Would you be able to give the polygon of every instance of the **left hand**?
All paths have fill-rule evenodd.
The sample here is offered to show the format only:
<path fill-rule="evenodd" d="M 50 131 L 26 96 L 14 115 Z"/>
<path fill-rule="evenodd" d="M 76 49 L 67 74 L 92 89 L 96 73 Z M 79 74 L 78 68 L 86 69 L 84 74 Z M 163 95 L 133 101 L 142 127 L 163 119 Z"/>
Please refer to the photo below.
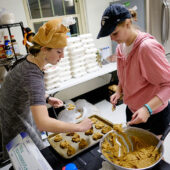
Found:
<path fill-rule="evenodd" d="M 132 118 L 130 122 L 127 123 L 130 125 L 142 123 L 148 122 L 147 121 L 150 116 L 149 112 L 148 111 L 145 107 L 142 107 L 136 111 L 132 116 Z"/>
<path fill-rule="evenodd" d="M 49 104 L 54 107 L 57 108 L 64 106 L 63 105 L 63 101 L 54 97 L 49 97 L 48 104 Z"/>

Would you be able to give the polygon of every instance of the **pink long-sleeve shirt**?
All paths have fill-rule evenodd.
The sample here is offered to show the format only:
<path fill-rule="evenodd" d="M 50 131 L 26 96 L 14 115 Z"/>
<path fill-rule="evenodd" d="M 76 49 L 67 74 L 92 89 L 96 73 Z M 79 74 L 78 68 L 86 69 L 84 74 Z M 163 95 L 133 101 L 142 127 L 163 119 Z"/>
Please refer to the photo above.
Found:
<path fill-rule="evenodd" d="M 149 34 L 140 31 L 135 41 L 132 49 L 126 58 L 122 53 L 120 45 L 118 45 L 116 50 L 117 56 L 117 65 L 118 71 L 119 85 L 123 91 L 123 99 L 125 104 L 127 104 L 131 111 L 134 112 L 136 111 L 145 104 L 149 102 L 153 97 L 158 96 L 164 104 L 152 113 L 157 113 L 164 109 L 168 105 L 168 101 L 170 98 L 170 65 L 167 60 L 165 56 L 165 52 L 163 47 L 156 41 L 154 37 Z"/>

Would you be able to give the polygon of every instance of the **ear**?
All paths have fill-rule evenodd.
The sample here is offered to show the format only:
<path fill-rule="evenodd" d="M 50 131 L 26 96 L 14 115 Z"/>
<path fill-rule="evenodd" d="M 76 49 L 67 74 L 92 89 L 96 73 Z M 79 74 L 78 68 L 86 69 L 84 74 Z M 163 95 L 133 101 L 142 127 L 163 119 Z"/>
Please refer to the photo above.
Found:
<path fill-rule="evenodd" d="M 48 51 L 47 50 L 47 47 L 43 47 L 45 46 L 41 47 L 41 51 L 44 52 Z"/>
<path fill-rule="evenodd" d="M 131 20 L 127 19 L 126 22 L 127 29 L 128 28 L 130 28 L 132 24 Z"/>
<path fill-rule="evenodd" d="M 48 49 L 47 51 L 47 47 L 41 47 L 42 56 L 43 55 L 46 57 Z"/>

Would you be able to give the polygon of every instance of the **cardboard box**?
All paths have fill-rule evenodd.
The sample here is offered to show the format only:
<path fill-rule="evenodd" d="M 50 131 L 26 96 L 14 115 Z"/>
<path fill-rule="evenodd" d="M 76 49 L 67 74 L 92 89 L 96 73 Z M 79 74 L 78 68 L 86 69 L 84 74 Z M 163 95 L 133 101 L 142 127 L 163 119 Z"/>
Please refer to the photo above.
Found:
<path fill-rule="evenodd" d="M 6 145 L 6 148 L 8 152 L 10 158 L 13 165 L 14 169 L 19 170 L 52 170 L 52 169 L 37 147 L 33 142 L 31 138 L 29 137 L 27 133 L 23 132 L 19 134 L 16 137 Z"/>

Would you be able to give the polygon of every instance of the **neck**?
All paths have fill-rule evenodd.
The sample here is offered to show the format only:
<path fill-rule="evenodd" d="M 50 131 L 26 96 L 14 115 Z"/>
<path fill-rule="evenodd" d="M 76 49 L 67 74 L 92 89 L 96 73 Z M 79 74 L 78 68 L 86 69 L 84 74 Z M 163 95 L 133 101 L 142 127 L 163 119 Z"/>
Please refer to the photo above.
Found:
<path fill-rule="evenodd" d="M 31 54 L 28 56 L 28 60 L 33 63 L 37 65 L 38 66 L 40 70 L 44 70 L 43 69 L 45 65 L 44 60 L 43 62 L 43 57 L 36 56 L 36 57 Z"/>
<path fill-rule="evenodd" d="M 136 30 L 133 30 L 130 35 L 127 41 L 125 42 L 126 46 L 130 46 L 134 41 L 136 39 L 137 35 L 138 34 Z"/>

